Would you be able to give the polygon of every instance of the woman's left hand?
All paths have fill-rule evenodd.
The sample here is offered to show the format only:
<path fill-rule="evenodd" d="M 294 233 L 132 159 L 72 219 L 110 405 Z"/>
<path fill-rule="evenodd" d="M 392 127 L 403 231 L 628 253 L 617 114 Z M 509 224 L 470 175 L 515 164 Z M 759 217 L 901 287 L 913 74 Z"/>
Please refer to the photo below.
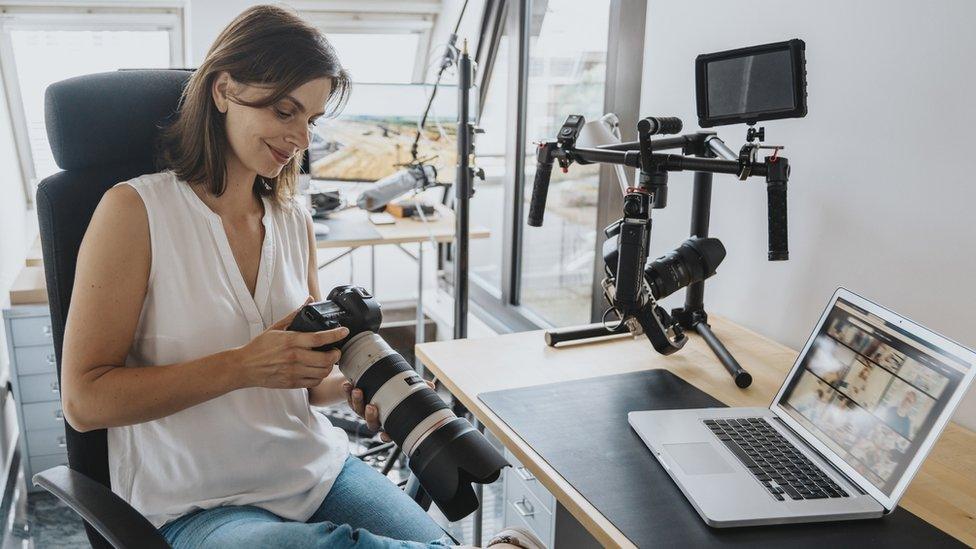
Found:
<path fill-rule="evenodd" d="M 345 392 L 349 406 L 359 416 L 366 420 L 368 428 L 373 431 L 379 431 L 382 442 L 390 442 L 392 438 L 381 428 L 379 411 L 376 406 L 372 404 L 366 405 L 364 401 L 364 396 L 362 390 L 354 387 L 349 381 L 345 381 L 342 385 L 343 391 Z M 434 391 L 436 385 L 431 381 L 425 381 L 428 386 Z"/>

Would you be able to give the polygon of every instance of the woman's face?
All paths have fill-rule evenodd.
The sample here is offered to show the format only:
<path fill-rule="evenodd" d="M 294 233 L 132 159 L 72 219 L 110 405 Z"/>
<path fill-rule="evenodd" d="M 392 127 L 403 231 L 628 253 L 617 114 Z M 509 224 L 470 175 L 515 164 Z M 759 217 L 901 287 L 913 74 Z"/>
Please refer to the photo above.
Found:
<path fill-rule="evenodd" d="M 228 91 L 243 101 L 252 102 L 263 98 L 270 94 L 270 89 L 258 86 L 234 83 L 225 72 L 216 80 L 214 88 L 214 99 L 219 109 L 226 114 L 226 127 L 228 142 L 236 161 L 246 169 L 267 178 L 276 177 L 284 166 L 294 157 L 309 147 L 310 129 L 319 117 L 331 91 L 332 83 L 330 78 L 321 78 L 310 81 L 289 92 L 277 102 L 267 107 L 259 108 L 243 105 L 228 99 Z"/>

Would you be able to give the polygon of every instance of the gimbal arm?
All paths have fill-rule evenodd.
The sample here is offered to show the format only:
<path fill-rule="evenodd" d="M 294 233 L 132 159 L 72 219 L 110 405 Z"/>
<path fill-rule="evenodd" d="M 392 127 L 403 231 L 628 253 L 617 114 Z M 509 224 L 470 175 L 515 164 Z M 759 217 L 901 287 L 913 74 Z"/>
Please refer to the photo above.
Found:
<path fill-rule="evenodd" d="M 700 158 L 675 154 L 651 153 L 651 165 L 669 172 L 686 171 L 766 177 L 767 183 L 768 231 L 768 259 L 773 260 L 788 260 L 788 246 L 786 189 L 789 175 L 789 163 L 787 158 L 775 156 L 767 157 L 761 162 L 744 159 L 730 160 L 711 158 Z M 600 163 L 615 164 L 642 169 L 641 153 L 633 147 L 639 147 L 639 142 L 617 144 L 598 148 L 585 148 L 549 141 L 539 145 L 538 163 L 529 213 L 528 223 L 532 226 L 542 226 L 548 187 L 554 160 L 558 161 L 563 168 L 568 167 L 572 163 Z M 685 136 L 653 140 L 651 146 L 663 148 L 684 148 L 695 139 L 702 139 L 702 133 Z"/>

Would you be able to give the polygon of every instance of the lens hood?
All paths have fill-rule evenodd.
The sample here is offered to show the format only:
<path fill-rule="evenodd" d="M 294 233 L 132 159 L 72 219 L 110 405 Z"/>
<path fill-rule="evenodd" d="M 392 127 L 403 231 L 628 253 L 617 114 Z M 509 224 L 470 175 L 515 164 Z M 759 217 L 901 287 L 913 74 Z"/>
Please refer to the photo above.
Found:
<path fill-rule="evenodd" d="M 495 481 L 499 476 L 502 468 L 510 465 L 482 434 L 472 427 L 468 421 L 462 418 L 456 418 L 431 433 L 416 449 L 409 460 L 410 468 L 438 507 L 450 521 L 457 521 L 473 513 L 479 504 L 471 483 L 487 484 Z"/>

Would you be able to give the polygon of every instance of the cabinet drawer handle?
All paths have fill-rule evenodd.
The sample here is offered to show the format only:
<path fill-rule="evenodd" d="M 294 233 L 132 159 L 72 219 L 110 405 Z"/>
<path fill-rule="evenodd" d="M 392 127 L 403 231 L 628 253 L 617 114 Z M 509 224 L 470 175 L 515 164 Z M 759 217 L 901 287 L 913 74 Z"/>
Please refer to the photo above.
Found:
<path fill-rule="evenodd" d="M 66 436 L 63 435 L 58 437 L 57 442 L 58 440 L 57 445 L 59 448 L 66 448 Z"/>
<path fill-rule="evenodd" d="M 515 468 L 516 472 L 523 481 L 533 481 L 537 479 L 523 466 L 519 466 Z"/>
<path fill-rule="evenodd" d="M 527 501 L 524 495 L 520 500 L 513 503 L 513 505 L 519 514 L 524 517 L 530 517 L 534 516 L 534 510 L 531 504 Z"/>
<path fill-rule="evenodd" d="M 61 408 L 59 408 L 54 411 L 54 416 L 57 420 L 61 421 L 64 419 L 63 412 Z"/>
<path fill-rule="evenodd" d="M 46 325 L 42 327 L 42 332 L 44 336 L 49 337 L 52 335 L 52 329 L 50 325 Z"/>
<path fill-rule="evenodd" d="M 60 389 L 59 386 L 59 382 L 56 380 L 51 382 L 50 387 L 52 392 L 55 393 L 59 393 Z"/>
<path fill-rule="evenodd" d="M 48 365 L 52 366 L 56 365 L 56 357 L 55 353 L 51 353 L 47 355 L 47 361 Z"/>

